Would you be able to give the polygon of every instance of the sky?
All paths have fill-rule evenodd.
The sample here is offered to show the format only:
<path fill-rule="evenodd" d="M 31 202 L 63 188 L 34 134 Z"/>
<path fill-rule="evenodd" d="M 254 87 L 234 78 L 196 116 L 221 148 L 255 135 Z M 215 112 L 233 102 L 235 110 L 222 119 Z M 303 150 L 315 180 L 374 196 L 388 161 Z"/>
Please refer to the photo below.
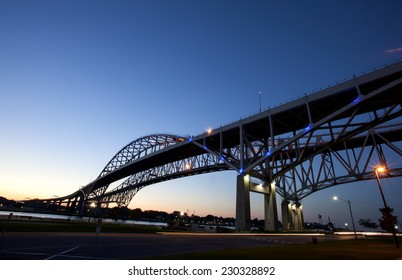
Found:
<path fill-rule="evenodd" d="M 259 111 L 259 91 L 263 108 L 272 107 L 354 75 L 402 58 L 402 3 L 397 1 L 257 1 L 119 0 L 115 1 L 87 0 L 30 1 L 26 0 L 0 0 L 0 195 L 12 199 L 41 198 L 68 195 L 96 178 L 108 162 L 123 146 L 140 137 L 154 133 L 170 133 L 195 136 L 210 127 L 224 125 Z M 183 178 L 146 187 L 135 196 L 129 207 L 146 210 L 185 211 L 199 215 L 235 216 L 235 198 L 236 172 L 229 171 Z M 370 218 L 377 222 L 382 201 L 375 181 L 333 187 L 314 194 L 303 201 L 305 221 L 318 222 L 318 214 L 340 225 L 350 221 L 347 204 L 330 200 L 335 195 L 351 200 L 356 222 L 360 218 Z M 402 217 L 402 188 L 399 179 L 383 180 L 385 194 L 396 214 Z M 263 201 L 261 195 L 252 194 L 252 218 L 263 218 Z"/>

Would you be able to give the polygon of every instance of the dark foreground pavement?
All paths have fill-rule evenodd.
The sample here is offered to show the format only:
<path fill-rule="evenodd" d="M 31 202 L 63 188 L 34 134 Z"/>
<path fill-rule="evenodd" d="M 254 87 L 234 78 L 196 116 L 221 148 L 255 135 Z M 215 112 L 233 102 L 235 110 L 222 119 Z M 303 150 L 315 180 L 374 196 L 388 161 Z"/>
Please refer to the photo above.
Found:
<path fill-rule="evenodd" d="M 95 233 L 17 233 L 7 232 L 0 241 L 0 259 L 7 260 L 38 260 L 55 259 L 59 260 L 80 259 L 113 259 L 117 260 L 148 259 L 153 257 L 174 255 L 184 253 L 190 253 L 231 248 L 245 248 L 288 244 L 307 243 L 312 242 L 312 236 L 282 235 L 264 235 L 208 234 L 204 235 L 194 234 L 124 234 L 100 233 L 98 237 Z M 336 237 L 318 236 L 317 240 L 332 239 Z"/>

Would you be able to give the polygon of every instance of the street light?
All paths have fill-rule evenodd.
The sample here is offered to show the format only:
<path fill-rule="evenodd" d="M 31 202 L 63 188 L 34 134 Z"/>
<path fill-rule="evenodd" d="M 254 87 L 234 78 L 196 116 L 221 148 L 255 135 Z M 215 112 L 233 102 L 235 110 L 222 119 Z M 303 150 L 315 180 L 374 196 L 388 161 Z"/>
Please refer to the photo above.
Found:
<path fill-rule="evenodd" d="M 347 201 L 343 199 L 336 196 L 334 196 L 333 199 L 336 200 L 340 200 L 344 202 L 348 203 L 349 209 L 353 227 L 355 239 L 357 239 L 357 235 L 355 227 L 354 219 L 353 217 L 351 205 L 350 200 L 347 200 Z M 348 225 L 346 224 L 345 224 L 346 226 Z"/>
<path fill-rule="evenodd" d="M 379 173 L 386 173 L 387 171 L 385 167 L 381 166 L 378 166 L 374 168 L 374 170 L 376 177 L 379 189 L 380 189 L 380 191 L 384 206 L 385 210 L 386 212 L 389 208 L 386 202 L 382 187 L 379 177 Z M 396 236 L 396 230 L 394 229 L 393 228 L 392 232 L 395 244 L 398 249 L 400 247 L 399 244 L 398 240 Z M 392 213 L 388 213 L 389 215 Z"/>

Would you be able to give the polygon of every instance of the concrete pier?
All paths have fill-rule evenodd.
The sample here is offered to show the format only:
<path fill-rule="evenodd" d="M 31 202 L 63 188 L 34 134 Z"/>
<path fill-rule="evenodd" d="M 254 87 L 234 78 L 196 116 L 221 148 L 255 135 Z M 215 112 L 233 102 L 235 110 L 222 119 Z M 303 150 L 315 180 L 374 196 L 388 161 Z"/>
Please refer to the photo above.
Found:
<path fill-rule="evenodd" d="M 268 231 L 277 231 L 278 229 L 278 215 L 277 211 L 276 194 L 276 188 L 275 183 L 270 183 L 268 188 L 269 192 L 268 194 L 264 194 L 264 206 L 265 226 L 265 230 Z"/>
<path fill-rule="evenodd" d="M 237 183 L 236 206 L 236 223 L 235 232 L 247 232 L 251 231 L 251 224 L 250 201 L 250 177 L 247 175 L 237 175 Z"/>

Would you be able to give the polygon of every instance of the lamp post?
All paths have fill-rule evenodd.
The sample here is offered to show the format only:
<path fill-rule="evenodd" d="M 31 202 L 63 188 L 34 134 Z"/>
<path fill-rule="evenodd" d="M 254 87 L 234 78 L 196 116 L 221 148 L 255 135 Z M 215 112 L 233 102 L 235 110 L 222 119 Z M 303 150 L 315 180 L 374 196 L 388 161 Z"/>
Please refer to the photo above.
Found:
<path fill-rule="evenodd" d="M 379 177 L 379 173 L 385 173 L 386 171 L 386 169 L 385 168 L 380 166 L 381 167 L 374 168 L 374 169 L 376 176 L 377 181 L 380 192 L 383 202 L 385 208 L 389 207 L 388 206 L 386 202 L 382 187 Z"/>
<path fill-rule="evenodd" d="M 355 227 L 354 219 L 353 217 L 351 205 L 350 200 L 347 200 L 347 201 L 343 199 L 336 196 L 334 196 L 333 199 L 336 200 L 340 200 L 344 202 L 348 203 L 350 214 L 352 222 L 352 224 L 354 232 L 355 239 L 357 239 L 357 235 Z M 346 223 L 345 225 L 347 225 Z"/>
<path fill-rule="evenodd" d="M 379 174 L 380 173 L 386 173 L 386 168 L 382 167 L 384 166 L 379 166 L 374 168 L 374 173 L 375 171 L 376 178 L 380 192 L 383 202 L 385 210 L 386 212 L 388 208 L 389 209 L 388 205 L 387 205 L 383 191 L 382 185 L 380 181 Z M 396 231 L 394 227 L 392 230 L 392 232 L 396 248 L 400 248 L 399 243 L 396 235 Z M 389 216 L 392 213 L 388 213 Z"/>

